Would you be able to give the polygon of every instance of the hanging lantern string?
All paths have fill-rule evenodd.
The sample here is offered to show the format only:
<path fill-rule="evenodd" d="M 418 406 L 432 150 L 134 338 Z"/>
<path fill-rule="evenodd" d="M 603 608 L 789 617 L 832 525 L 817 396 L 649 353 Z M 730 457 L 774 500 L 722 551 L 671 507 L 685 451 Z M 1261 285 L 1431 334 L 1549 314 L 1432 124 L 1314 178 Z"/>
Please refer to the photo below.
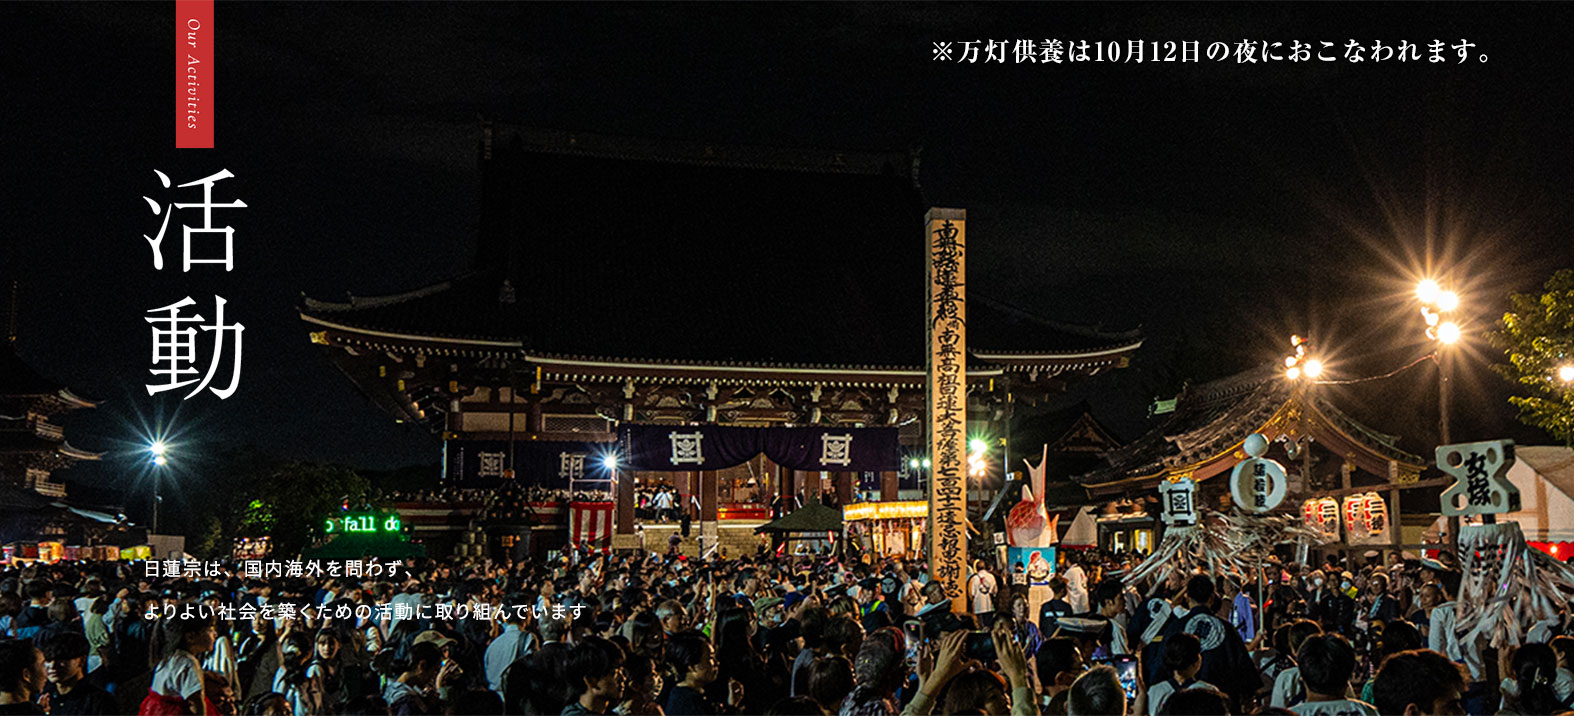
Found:
<path fill-rule="evenodd" d="M 1348 380 L 1323 380 L 1313 381 L 1318 385 L 1344 385 L 1361 383 L 1391 378 L 1419 364 L 1429 360 L 1436 360 L 1436 352 L 1434 351 L 1398 368 L 1383 374 Z"/>

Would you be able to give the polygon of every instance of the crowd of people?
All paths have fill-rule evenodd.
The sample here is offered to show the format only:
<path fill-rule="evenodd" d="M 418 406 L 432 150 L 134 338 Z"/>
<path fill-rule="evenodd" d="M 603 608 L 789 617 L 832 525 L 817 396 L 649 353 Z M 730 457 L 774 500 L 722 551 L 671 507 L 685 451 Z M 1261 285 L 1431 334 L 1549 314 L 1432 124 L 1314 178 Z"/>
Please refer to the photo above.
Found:
<path fill-rule="evenodd" d="M 416 561 L 398 582 L 338 577 L 250 580 L 234 564 L 201 578 L 147 578 L 140 563 L 65 562 L 0 571 L 0 714 L 612 714 L 684 716 L 711 714 L 837 714 L 841 716 L 949 714 L 1295 714 L 1299 715 L 1557 713 L 1574 701 L 1574 639 L 1548 623 L 1518 648 L 1495 654 L 1460 643 L 1451 629 L 1458 576 L 1451 563 L 1401 559 L 1385 564 L 1269 564 L 1263 581 L 1174 570 L 1153 584 L 1124 584 L 1131 558 L 1070 553 L 1041 599 L 1017 576 L 980 560 L 958 601 L 918 561 L 845 562 L 826 557 L 685 558 L 674 555 L 609 555 L 581 548 L 544 560 L 502 564 L 479 558 Z"/>

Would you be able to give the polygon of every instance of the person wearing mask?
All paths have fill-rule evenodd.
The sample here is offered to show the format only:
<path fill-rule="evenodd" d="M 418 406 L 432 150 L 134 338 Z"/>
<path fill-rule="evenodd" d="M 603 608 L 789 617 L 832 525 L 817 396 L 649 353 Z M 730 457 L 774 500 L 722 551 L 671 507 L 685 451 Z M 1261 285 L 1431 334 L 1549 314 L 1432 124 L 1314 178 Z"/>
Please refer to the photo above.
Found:
<path fill-rule="evenodd" d="M 1324 634 L 1309 637 L 1297 651 L 1297 661 L 1307 694 L 1306 701 L 1289 709 L 1299 716 L 1378 716 L 1378 711 L 1369 704 L 1347 697 L 1350 681 L 1356 666 L 1356 651 L 1342 634 Z"/>
<path fill-rule="evenodd" d="M 1446 656 L 1427 648 L 1393 654 L 1384 661 L 1374 680 L 1374 706 L 1380 713 L 1398 716 L 1463 716 L 1466 712 L 1462 701 L 1465 685 L 1465 673 L 1461 666 L 1448 660 Z"/>
<path fill-rule="evenodd" d="M 1335 584 L 1331 576 L 1317 593 L 1316 607 L 1319 620 L 1324 631 L 1349 634 L 1354 632 L 1355 612 L 1355 603 L 1348 593 L 1354 587 L 1352 574 L 1346 572 L 1341 572 Z"/>
<path fill-rule="evenodd" d="M 40 715 L 48 713 L 34 702 L 45 688 L 47 671 L 44 656 L 30 639 L 0 640 L 0 715 Z"/>
<path fill-rule="evenodd" d="M 53 635 L 42 646 L 48 683 L 40 703 L 53 716 L 91 716 L 116 714 L 121 710 L 113 697 L 102 689 L 86 681 L 86 664 L 90 649 L 88 638 L 72 631 Z"/>

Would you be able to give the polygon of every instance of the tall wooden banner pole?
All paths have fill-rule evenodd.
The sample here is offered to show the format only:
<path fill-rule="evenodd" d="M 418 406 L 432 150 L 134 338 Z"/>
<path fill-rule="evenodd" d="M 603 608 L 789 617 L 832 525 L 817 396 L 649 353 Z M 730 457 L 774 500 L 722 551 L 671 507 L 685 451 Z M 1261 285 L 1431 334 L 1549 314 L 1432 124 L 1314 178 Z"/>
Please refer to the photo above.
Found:
<path fill-rule="evenodd" d="M 930 530 L 930 573 L 944 587 L 956 611 L 967 611 L 967 584 L 968 578 L 966 506 L 967 450 L 966 319 L 965 286 L 965 210 L 933 208 L 925 216 L 928 279 L 926 332 L 928 337 L 927 378 L 926 386 L 928 415 L 927 446 L 932 465 L 929 500 Z"/>

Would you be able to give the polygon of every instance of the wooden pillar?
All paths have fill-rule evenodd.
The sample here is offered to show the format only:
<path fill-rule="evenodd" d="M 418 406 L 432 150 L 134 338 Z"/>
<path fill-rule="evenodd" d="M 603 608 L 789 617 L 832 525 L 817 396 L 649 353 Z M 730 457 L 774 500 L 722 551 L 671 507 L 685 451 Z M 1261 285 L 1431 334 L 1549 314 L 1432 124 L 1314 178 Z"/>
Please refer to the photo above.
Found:
<path fill-rule="evenodd" d="M 857 473 L 847 472 L 833 472 L 832 476 L 838 500 L 840 504 L 845 505 L 852 503 L 854 494 L 854 483 L 857 478 Z"/>
<path fill-rule="evenodd" d="M 1402 554 L 1403 548 L 1403 526 L 1400 505 L 1400 489 L 1396 486 L 1388 492 L 1388 527 L 1390 531 L 1390 547 L 1394 554 Z"/>
<path fill-rule="evenodd" d="M 632 535 L 634 531 L 635 506 L 635 477 L 633 472 L 619 469 L 615 473 L 616 481 L 616 534 L 625 535 Z"/>
<path fill-rule="evenodd" d="M 880 473 L 880 499 L 884 502 L 896 501 L 899 497 L 899 485 L 897 472 L 893 471 L 884 471 Z"/>
<path fill-rule="evenodd" d="M 699 495 L 701 508 L 700 521 L 705 522 L 712 522 L 718 520 L 718 476 L 716 471 L 702 471 L 697 473 L 699 485 Z"/>
<path fill-rule="evenodd" d="M 784 507 L 783 514 L 790 512 L 791 499 L 797 495 L 796 471 L 782 466 L 775 466 L 777 482 L 778 482 L 777 493 L 783 497 L 784 501 L 788 506 Z"/>

